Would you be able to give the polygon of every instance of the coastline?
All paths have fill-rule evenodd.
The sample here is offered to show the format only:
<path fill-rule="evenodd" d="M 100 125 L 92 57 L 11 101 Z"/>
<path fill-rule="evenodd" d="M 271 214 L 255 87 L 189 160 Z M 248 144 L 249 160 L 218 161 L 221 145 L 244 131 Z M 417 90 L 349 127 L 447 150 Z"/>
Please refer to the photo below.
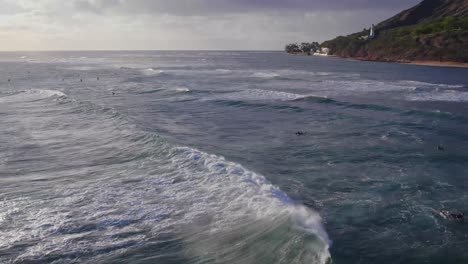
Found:
<path fill-rule="evenodd" d="M 464 68 L 468 68 L 468 63 L 456 62 L 450 62 L 430 61 L 411 61 L 409 62 L 398 62 L 400 63 L 418 65 L 424 66 L 443 67 L 449 67 Z"/>
<path fill-rule="evenodd" d="M 309 56 L 314 57 L 312 56 L 327 57 L 332 57 L 336 58 L 363 61 L 375 62 L 392 63 L 406 64 L 423 66 L 440 67 L 465 68 L 468 68 L 468 63 L 456 62 L 445 61 L 417 60 L 413 61 L 405 60 L 375 60 L 362 57 L 344 57 L 336 55 L 315 55 L 313 54 L 309 55 L 302 53 L 288 53 L 289 55 L 302 56 Z"/>
<path fill-rule="evenodd" d="M 413 61 L 407 60 L 395 60 L 397 61 L 389 60 L 374 60 L 361 57 L 346 57 L 334 56 L 339 58 L 356 60 L 374 62 L 395 63 L 404 64 L 417 65 L 421 66 L 442 67 L 463 68 L 468 68 L 468 63 L 456 62 L 445 61 L 417 60 Z"/>

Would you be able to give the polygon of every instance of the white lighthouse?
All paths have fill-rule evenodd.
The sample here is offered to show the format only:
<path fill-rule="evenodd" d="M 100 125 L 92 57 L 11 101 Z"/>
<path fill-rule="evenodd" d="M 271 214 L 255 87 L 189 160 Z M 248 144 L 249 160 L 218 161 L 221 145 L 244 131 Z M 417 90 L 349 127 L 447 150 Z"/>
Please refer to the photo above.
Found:
<path fill-rule="evenodd" d="M 375 28 L 373 27 L 375 27 L 373 23 L 370 30 L 369 39 L 371 39 L 375 37 Z"/>

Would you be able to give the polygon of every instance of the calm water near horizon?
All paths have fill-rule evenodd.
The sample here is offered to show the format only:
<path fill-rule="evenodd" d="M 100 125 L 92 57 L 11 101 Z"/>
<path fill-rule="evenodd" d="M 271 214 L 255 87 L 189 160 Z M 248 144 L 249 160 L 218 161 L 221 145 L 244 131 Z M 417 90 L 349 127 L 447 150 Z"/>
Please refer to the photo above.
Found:
<path fill-rule="evenodd" d="M 0 263 L 286 263 L 326 263 L 330 256 L 334 263 L 468 263 L 468 224 L 448 222 L 435 213 L 442 209 L 468 212 L 468 69 L 353 61 L 335 58 L 292 56 L 278 52 L 191 51 L 97 52 L 20 52 L 0 53 Z"/>

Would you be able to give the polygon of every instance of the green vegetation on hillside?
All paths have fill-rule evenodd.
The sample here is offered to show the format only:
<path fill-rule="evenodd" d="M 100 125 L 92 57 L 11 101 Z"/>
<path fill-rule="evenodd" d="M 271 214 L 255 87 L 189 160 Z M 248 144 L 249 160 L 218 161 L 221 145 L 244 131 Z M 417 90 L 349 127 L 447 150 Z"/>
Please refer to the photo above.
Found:
<path fill-rule="evenodd" d="M 468 16 L 462 17 L 452 17 L 450 16 L 431 23 L 424 23 L 420 25 L 399 28 L 395 29 L 395 33 L 401 36 L 410 34 L 413 37 L 421 37 L 425 35 L 433 34 L 446 33 L 460 33 L 464 31 L 468 31 Z"/>
<path fill-rule="evenodd" d="M 330 53 L 338 56 L 383 61 L 413 61 L 417 60 L 436 61 L 451 61 L 468 63 L 468 0 L 424 0 L 417 5 L 401 12 L 375 26 L 376 36 L 368 40 L 369 29 L 346 36 L 341 36 L 321 44 L 321 46 L 330 48 Z"/>
<path fill-rule="evenodd" d="M 372 60 L 395 61 L 430 60 L 464 62 L 468 62 L 468 16 L 458 17 L 453 17 L 449 16 L 435 21 L 429 21 L 414 25 L 394 28 L 383 31 L 377 31 L 377 37 L 369 40 L 360 37 L 368 34 L 368 29 L 345 37 L 341 36 L 333 40 L 325 42 L 321 45 L 330 48 L 330 53 L 344 57 L 355 57 Z"/>
<path fill-rule="evenodd" d="M 318 42 L 312 42 L 310 43 L 304 42 L 300 44 L 300 45 L 296 43 L 289 44 L 285 46 L 285 51 L 288 53 L 301 53 L 310 54 L 315 52 L 319 49 L 319 45 L 320 46 Z"/>

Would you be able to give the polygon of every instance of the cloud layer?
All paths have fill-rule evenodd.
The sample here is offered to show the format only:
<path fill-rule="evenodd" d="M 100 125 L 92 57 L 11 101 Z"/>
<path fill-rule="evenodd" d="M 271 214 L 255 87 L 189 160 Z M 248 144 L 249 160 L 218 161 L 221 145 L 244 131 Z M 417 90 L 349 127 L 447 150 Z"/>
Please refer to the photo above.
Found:
<path fill-rule="evenodd" d="M 139 49 L 261 49 L 271 50 L 280 49 L 289 41 L 322 41 L 341 34 L 351 33 L 390 17 L 397 12 L 416 4 L 419 0 L 356 0 L 352 1 L 332 0 L 324 1 L 308 0 L 120 0 L 0 0 L 0 35 L 2 39 L 0 50 L 36 50 Z"/>
<path fill-rule="evenodd" d="M 75 6 L 84 11 L 93 11 L 97 12 L 108 11 L 116 11 L 126 13 L 165 13 L 179 15 L 201 15 L 227 13 L 282 11 L 306 11 L 310 12 L 317 11 L 367 10 L 378 10 L 393 9 L 396 7 L 407 7 L 409 3 L 415 3 L 415 1 L 401 0 L 383 1 L 385 0 L 355 0 L 351 1 L 333 0 L 322 1 L 304 0 L 180 0 L 176 1 L 160 0 L 75 0 Z"/>

